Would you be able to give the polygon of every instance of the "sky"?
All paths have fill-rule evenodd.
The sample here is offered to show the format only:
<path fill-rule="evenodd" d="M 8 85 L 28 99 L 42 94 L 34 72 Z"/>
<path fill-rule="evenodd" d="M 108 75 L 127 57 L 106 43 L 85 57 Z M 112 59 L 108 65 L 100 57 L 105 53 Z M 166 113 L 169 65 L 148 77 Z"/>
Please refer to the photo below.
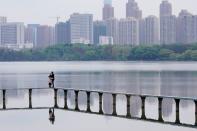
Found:
<path fill-rule="evenodd" d="M 90 13 L 94 15 L 94 20 L 99 20 L 102 18 L 102 14 L 103 0 L 0 0 L 0 16 L 6 16 L 8 17 L 8 21 L 13 22 L 25 22 L 25 24 L 34 24 L 38 23 L 43 24 L 52 25 L 56 23 L 56 19 L 55 17 L 59 16 L 61 17 L 60 21 L 66 21 L 72 13 L 76 12 L 83 13 Z M 158 16 L 159 14 L 159 6 L 162 0 L 135 0 L 137 1 L 140 8 L 143 12 L 143 16 L 145 17 L 149 15 L 154 15 Z M 173 13 L 177 16 L 181 9 L 186 9 L 190 12 L 197 15 L 197 10 L 196 6 L 197 4 L 197 0 L 170 0 L 168 1 L 172 3 L 173 9 Z M 125 9 L 125 5 L 127 1 L 128 0 L 113 0 L 112 3 L 115 9 L 115 17 L 120 18 L 124 18 L 126 13 Z"/>

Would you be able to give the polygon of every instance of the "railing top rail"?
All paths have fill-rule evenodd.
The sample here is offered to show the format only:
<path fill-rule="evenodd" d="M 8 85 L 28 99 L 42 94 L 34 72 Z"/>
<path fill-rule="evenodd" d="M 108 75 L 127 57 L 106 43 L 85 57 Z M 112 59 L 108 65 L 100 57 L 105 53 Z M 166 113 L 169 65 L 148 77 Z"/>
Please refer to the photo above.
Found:
<path fill-rule="evenodd" d="M 185 100 L 190 100 L 197 101 L 197 97 L 193 98 L 191 97 L 187 97 L 171 96 L 156 95 L 142 94 L 127 93 L 119 92 L 113 92 L 107 91 L 93 90 L 81 89 L 67 88 L 63 88 L 59 87 L 57 88 L 23 88 L 7 89 L 0 89 L 0 91 L 7 90 L 5 91 L 14 90 L 30 90 L 28 89 L 37 90 L 52 90 L 56 89 L 63 90 L 73 91 L 86 92 L 98 93 L 109 94 L 123 95 L 134 96 L 145 97 L 160 98 L 178 99 Z"/>

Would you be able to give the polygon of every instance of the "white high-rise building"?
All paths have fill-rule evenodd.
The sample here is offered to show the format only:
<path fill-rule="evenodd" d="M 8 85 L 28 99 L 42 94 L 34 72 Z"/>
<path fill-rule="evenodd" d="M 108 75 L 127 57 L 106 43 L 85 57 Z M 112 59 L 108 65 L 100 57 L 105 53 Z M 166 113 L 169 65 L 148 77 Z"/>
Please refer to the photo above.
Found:
<path fill-rule="evenodd" d="M 5 45 L 18 45 L 26 43 L 24 41 L 24 32 L 25 28 L 24 23 L 3 23 L 5 24 L 0 24 L 0 44 Z"/>
<path fill-rule="evenodd" d="M 92 44 L 93 42 L 93 15 L 91 14 L 81 14 L 75 13 L 70 16 L 70 31 L 71 43 L 77 43 Z"/>
<path fill-rule="evenodd" d="M 119 44 L 128 45 L 139 45 L 139 24 L 137 19 L 130 17 L 131 18 L 121 19 L 119 22 L 119 28 L 118 26 L 119 32 L 118 30 L 119 34 Z"/>
<path fill-rule="evenodd" d="M 106 20 L 106 32 L 107 36 L 114 38 L 113 39 L 113 43 L 115 44 L 119 44 L 119 34 L 118 30 L 119 32 L 118 27 L 118 23 L 119 23 L 118 19 L 114 18 L 109 18 L 111 19 Z"/>
<path fill-rule="evenodd" d="M 144 44 L 148 45 L 153 44 L 159 44 L 160 42 L 159 36 L 160 38 L 159 30 L 160 32 L 159 27 L 159 19 L 155 16 L 150 16 L 146 18 L 140 21 L 142 22 L 140 23 L 142 27 L 141 32 L 142 33 L 144 34 L 140 34 L 141 36 L 140 44 Z"/>
<path fill-rule="evenodd" d="M 188 44 L 192 43 L 197 42 L 197 29 L 196 31 L 197 27 L 196 28 L 197 24 L 197 16 L 195 16 L 190 13 L 186 10 L 182 10 L 179 14 L 179 16 L 177 20 L 177 42 L 184 44 Z"/>
<path fill-rule="evenodd" d="M 160 38 L 161 44 L 171 44 L 176 43 L 176 16 L 172 15 L 172 5 L 166 0 L 165 0 L 161 3 L 160 8 Z"/>

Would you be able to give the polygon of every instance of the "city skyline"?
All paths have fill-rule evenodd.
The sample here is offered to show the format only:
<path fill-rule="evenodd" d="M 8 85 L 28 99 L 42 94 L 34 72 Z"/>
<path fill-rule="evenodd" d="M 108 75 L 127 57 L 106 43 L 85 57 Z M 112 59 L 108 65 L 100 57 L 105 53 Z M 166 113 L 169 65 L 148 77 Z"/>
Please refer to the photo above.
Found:
<path fill-rule="evenodd" d="M 8 0 L 7 1 L 3 1 L 1 2 L 0 15 L 8 17 L 8 21 L 13 22 L 17 21 L 18 22 L 23 22 L 26 24 L 37 23 L 41 24 L 54 25 L 56 22 L 56 16 L 61 16 L 61 17 L 60 21 L 64 21 L 64 22 L 69 18 L 71 14 L 75 12 L 86 13 L 90 13 L 94 15 L 94 20 L 101 20 L 102 18 L 102 14 L 103 0 L 84 0 L 87 2 L 81 2 L 76 0 L 70 1 L 68 1 L 58 0 L 54 2 L 51 0 L 43 0 L 41 1 L 35 0 L 32 2 L 28 0 L 21 0 L 21 2 L 16 2 Z M 143 17 L 146 17 L 150 15 L 154 15 L 159 16 L 159 6 L 162 1 L 163 0 L 152 0 L 152 2 L 145 0 L 135 0 L 138 4 L 139 8 L 143 13 Z M 181 2 L 177 0 L 168 0 L 172 5 L 172 12 L 177 16 L 181 10 L 182 9 L 186 9 L 193 14 L 197 14 L 197 8 L 195 8 L 195 1 L 191 0 L 182 0 Z M 126 16 L 126 6 L 127 0 L 121 0 L 117 1 L 113 0 L 112 4 L 115 10 L 115 17 L 119 18 L 125 18 Z M 12 10 L 8 10 L 7 6 L 8 7 L 13 9 Z M 97 2 L 96 6 L 91 6 L 96 4 Z M 43 11 L 43 7 L 45 7 L 44 9 Z M 14 3 L 12 4 L 9 3 Z M 66 7 L 71 7 L 69 8 Z"/>

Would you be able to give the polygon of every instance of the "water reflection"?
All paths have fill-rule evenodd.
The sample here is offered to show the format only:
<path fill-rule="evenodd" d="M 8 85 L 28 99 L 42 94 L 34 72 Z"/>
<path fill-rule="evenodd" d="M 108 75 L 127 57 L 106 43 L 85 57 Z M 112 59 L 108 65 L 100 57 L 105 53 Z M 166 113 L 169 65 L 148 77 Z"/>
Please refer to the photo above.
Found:
<path fill-rule="evenodd" d="M 130 71 L 108 71 L 74 72 L 67 72 L 63 71 L 56 72 L 56 78 L 55 85 L 58 87 L 79 89 L 96 90 L 116 92 L 131 93 L 141 94 L 160 95 L 170 96 L 189 97 L 197 97 L 197 71 Z M 31 73 L 0 73 L 0 89 L 6 89 L 29 88 L 48 88 L 48 72 L 44 73 L 37 72 Z M 18 91 L 16 90 L 7 92 L 6 97 L 6 104 L 9 107 L 19 106 L 28 107 L 28 91 Z M 40 106 L 46 105 L 46 103 L 51 103 L 46 106 L 48 106 L 53 107 L 54 103 L 53 98 L 53 91 L 39 90 L 34 90 L 32 96 L 33 105 Z M 164 99 L 162 107 L 163 107 L 162 113 L 165 120 L 170 121 L 174 121 L 175 113 L 175 104 L 174 100 L 170 99 Z M 141 102 L 140 98 L 136 97 L 132 97 L 130 103 L 131 101 L 131 112 L 132 116 L 141 117 Z M 154 110 L 159 107 L 154 105 L 158 104 L 152 99 L 146 99 L 146 107 L 149 107 L 149 110 L 146 110 L 147 115 L 152 118 L 156 119 L 158 114 Z M 110 114 L 112 113 L 112 95 L 104 95 L 103 100 L 103 109 L 105 113 Z M 83 92 L 79 92 L 79 108 L 85 110 L 87 106 L 87 97 Z M 91 94 L 91 102 L 90 100 L 91 109 L 97 112 L 99 108 L 98 101 L 98 94 Z M 193 109 L 188 113 L 193 114 L 194 103 L 186 101 L 183 101 L 180 106 L 183 113 L 188 110 L 189 107 Z M 74 109 L 75 105 L 74 92 L 68 92 L 68 96 L 67 101 L 69 107 Z M 120 108 L 121 105 L 125 105 L 126 98 L 116 99 L 121 103 L 117 104 L 120 105 L 117 109 L 119 109 L 119 114 L 125 114 L 125 108 Z M 64 92 L 59 90 L 58 95 L 58 101 L 59 105 L 64 106 Z M 186 120 L 192 122 L 195 120 L 186 114 L 182 120 Z M 2 91 L 0 94 L 0 105 L 2 108 Z M 156 113 L 156 117 L 151 114 L 152 112 Z M 19 104 L 22 100 L 23 104 Z"/>
<path fill-rule="evenodd" d="M 54 124 L 55 120 L 55 109 L 54 108 L 50 108 L 49 111 L 49 121 L 52 123 L 50 124 Z"/>

